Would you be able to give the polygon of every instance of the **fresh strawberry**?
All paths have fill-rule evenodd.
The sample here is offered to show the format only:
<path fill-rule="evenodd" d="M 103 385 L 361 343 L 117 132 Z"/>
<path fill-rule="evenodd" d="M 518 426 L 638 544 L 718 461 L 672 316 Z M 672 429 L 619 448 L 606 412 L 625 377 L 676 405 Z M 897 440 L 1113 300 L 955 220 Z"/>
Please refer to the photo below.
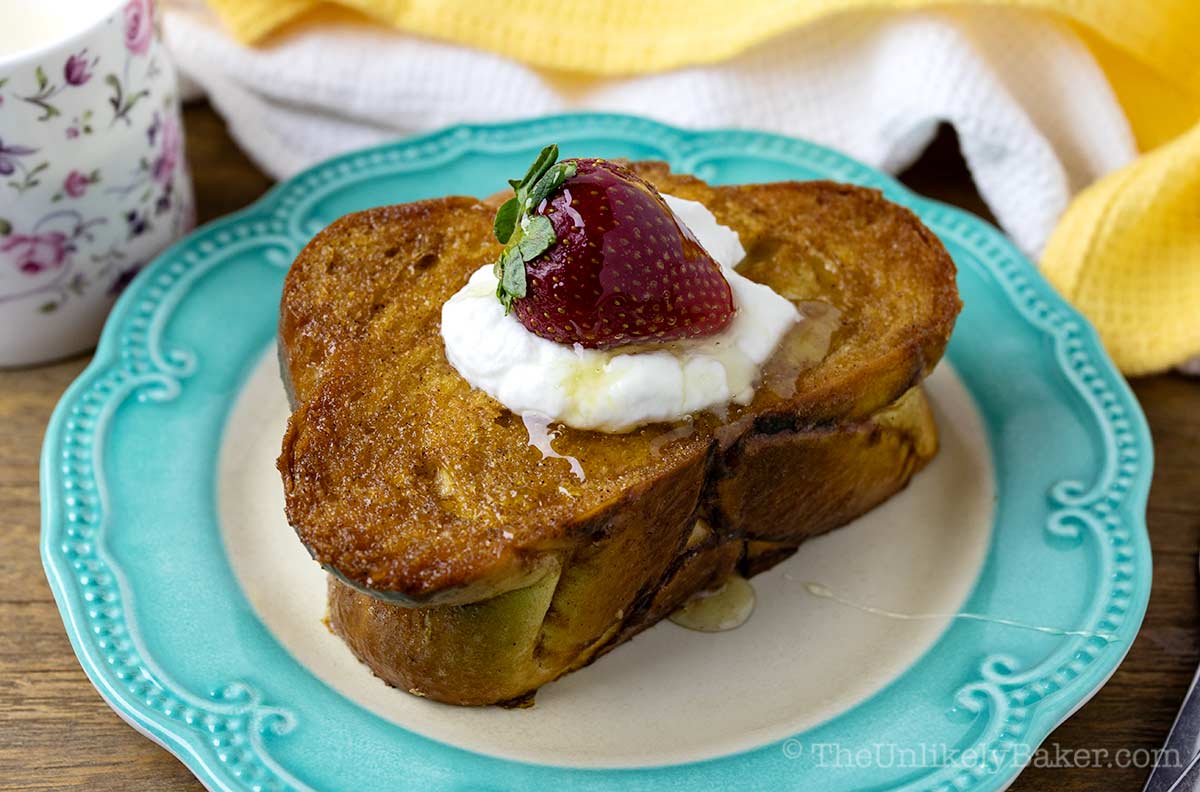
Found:
<path fill-rule="evenodd" d="M 531 332 L 553 341 L 593 348 L 610 348 L 632 343 L 661 342 L 712 335 L 727 327 L 735 312 L 731 291 L 719 267 L 651 185 L 627 169 L 603 159 L 573 159 L 555 163 L 557 148 L 549 147 L 522 181 L 512 183 L 518 195 L 497 212 L 496 236 L 509 244 L 496 269 L 500 280 L 497 294 Z"/>

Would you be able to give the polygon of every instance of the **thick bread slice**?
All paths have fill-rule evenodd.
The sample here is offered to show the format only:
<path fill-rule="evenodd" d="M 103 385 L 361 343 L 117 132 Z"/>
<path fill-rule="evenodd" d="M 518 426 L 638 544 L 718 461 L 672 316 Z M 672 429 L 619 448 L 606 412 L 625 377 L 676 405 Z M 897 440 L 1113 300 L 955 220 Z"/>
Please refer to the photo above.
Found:
<path fill-rule="evenodd" d="M 686 506 L 658 514 L 664 521 L 625 520 L 600 541 L 583 543 L 564 565 L 557 562 L 532 584 L 471 604 L 416 607 L 381 601 L 330 576 L 329 590 L 330 626 L 384 682 L 416 694 L 459 705 L 522 701 L 542 685 L 587 664 L 673 612 L 693 594 L 722 582 L 734 569 L 751 576 L 790 556 L 801 541 L 842 525 L 895 494 L 936 451 L 936 430 L 921 388 L 914 388 L 889 408 L 864 421 L 835 427 L 772 435 L 772 447 L 745 472 L 746 490 L 761 494 L 748 509 L 755 513 L 769 512 L 774 521 L 765 527 L 793 526 L 792 534 L 772 540 L 751 540 L 689 515 Z"/>
<path fill-rule="evenodd" d="M 280 459 L 289 519 L 316 559 L 346 580 L 404 604 L 387 603 L 334 581 L 331 588 L 332 625 L 379 676 L 407 689 L 459 704 L 511 700 L 590 660 L 656 620 L 736 565 L 753 574 L 787 556 L 802 539 L 844 523 L 899 490 L 934 451 L 936 433 L 919 389 L 912 389 L 940 358 L 959 308 L 953 264 L 938 242 L 910 213 L 869 190 L 823 182 L 713 188 L 651 162 L 635 167 L 662 191 L 701 201 L 740 235 L 749 255 L 739 270 L 798 302 L 821 300 L 837 308 L 842 319 L 827 357 L 797 376 L 793 395 L 762 388 L 750 406 L 731 409 L 726 421 L 699 415 L 694 433 L 660 447 L 666 427 L 650 426 L 620 436 L 564 430 L 554 449 L 578 458 L 588 477 L 580 483 L 563 460 L 540 458 L 519 418 L 465 382 L 446 362 L 439 332 L 440 307 L 477 267 L 499 254 L 491 232 L 492 208 L 468 198 L 447 198 L 361 212 L 339 220 L 306 247 L 288 275 L 281 308 L 281 356 L 296 402 Z"/>
<path fill-rule="evenodd" d="M 599 531 L 647 489 L 666 483 L 685 500 L 714 499 L 707 485 L 732 476 L 731 462 L 756 436 L 862 419 L 893 402 L 927 373 L 943 352 L 959 307 L 953 264 L 936 238 L 910 213 L 869 190 L 821 181 L 712 188 L 690 177 L 672 176 L 661 163 L 638 167 L 662 191 L 701 201 L 740 234 L 749 256 L 739 271 L 798 301 L 823 300 L 841 311 L 841 324 L 827 358 L 800 374 L 790 400 L 761 387 L 751 406 L 731 409 L 724 424 L 708 414 L 698 416 L 695 433 L 654 452 L 663 426 L 649 426 L 621 435 L 564 430 L 555 443 L 556 451 L 579 458 L 588 480 L 579 482 L 565 461 L 540 457 L 519 418 L 464 380 L 446 361 L 439 332 L 440 308 L 478 266 L 494 259 L 499 249 L 491 233 L 492 210 L 469 198 L 449 198 L 375 209 L 346 216 L 321 233 L 300 253 L 287 278 L 281 307 L 280 339 L 297 402 L 280 457 L 289 519 L 316 558 L 356 584 L 423 602 L 442 598 L 466 601 L 525 582 L 546 552 L 558 552 Z M 737 513 L 724 513 L 719 521 L 741 524 Z"/>

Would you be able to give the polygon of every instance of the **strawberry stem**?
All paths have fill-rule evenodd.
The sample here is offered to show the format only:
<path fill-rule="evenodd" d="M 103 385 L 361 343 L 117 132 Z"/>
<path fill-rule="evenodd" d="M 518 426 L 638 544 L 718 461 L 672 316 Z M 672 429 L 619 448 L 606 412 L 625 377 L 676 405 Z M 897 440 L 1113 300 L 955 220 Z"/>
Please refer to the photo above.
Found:
<path fill-rule="evenodd" d="M 538 209 L 563 182 L 575 175 L 577 166 L 573 161 L 557 162 L 559 151 L 556 144 L 544 147 L 522 179 L 508 181 L 516 193 L 498 209 L 493 225 L 493 231 L 498 241 L 507 246 L 493 267 L 498 281 L 496 296 L 504 306 L 506 315 L 511 310 L 513 301 L 526 296 L 526 265 L 551 247 L 556 241 L 552 223 L 544 215 L 536 214 Z"/>

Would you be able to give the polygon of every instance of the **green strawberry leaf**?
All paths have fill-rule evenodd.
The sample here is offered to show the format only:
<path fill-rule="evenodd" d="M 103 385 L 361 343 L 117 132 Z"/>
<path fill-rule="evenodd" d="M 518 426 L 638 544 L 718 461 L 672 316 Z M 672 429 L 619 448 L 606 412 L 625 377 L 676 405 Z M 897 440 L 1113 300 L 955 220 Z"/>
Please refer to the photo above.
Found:
<path fill-rule="evenodd" d="M 520 187 L 527 188 L 541 178 L 544 173 L 557 161 L 559 152 L 556 144 L 552 144 L 542 149 L 542 150 L 520 183 Z"/>
<path fill-rule="evenodd" d="M 508 181 L 516 194 L 499 207 L 493 223 L 493 231 L 498 241 L 506 246 L 493 268 L 497 281 L 496 295 L 507 313 L 511 311 L 514 300 L 526 297 L 526 265 L 551 247 L 556 241 L 552 223 L 546 216 L 531 213 L 536 207 L 576 172 L 575 163 L 557 163 L 558 145 L 551 144 L 543 149 L 522 179 Z"/>
<path fill-rule="evenodd" d="M 527 289 L 525 265 L 527 261 L 522 257 L 520 246 L 508 249 L 503 259 L 503 274 L 498 288 L 502 291 L 501 302 L 505 304 L 506 314 L 511 308 L 512 300 L 524 297 Z"/>
<path fill-rule="evenodd" d="M 6 236 L 11 233 L 12 229 L 11 222 L 3 218 L 0 218 L 0 236 Z"/>
<path fill-rule="evenodd" d="M 493 231 L 498 241 L 503 244 L 508 243 L 516 226 L 520 212 L 520 208 L 517 198 L 513 197 L 507 200 L 498 210 L 494 221 Z"/>
<path fill-rule="evenodd" d="M 556 189 L 565 181 L 575 175 L 577 169 L 574 162 L 563 162 L 554 165 L 546 171 L 544 175 L 539 179 L 529 191 L 524 205 L 527 210 L 534 210 Z"/>
<path fill-rule="evenodd" d="M 525 296 L 527 291 L 525 263 L 518 245 L 514 245 L 507 248 L 496 263 L 496 273 L 498 280 L 496 294 L 499 300 L 504 307 L 506 315 L 510 312 L 514 301 Z"/>
<path fill-rule="evenodd" d="M 555 241 L 553 226 L 549 218 L 542 215 L 536 215 L 529 218 L 523 229 L 523 236 L 515 246 L 524 262 L 531 261 L 550 247 Z"/>

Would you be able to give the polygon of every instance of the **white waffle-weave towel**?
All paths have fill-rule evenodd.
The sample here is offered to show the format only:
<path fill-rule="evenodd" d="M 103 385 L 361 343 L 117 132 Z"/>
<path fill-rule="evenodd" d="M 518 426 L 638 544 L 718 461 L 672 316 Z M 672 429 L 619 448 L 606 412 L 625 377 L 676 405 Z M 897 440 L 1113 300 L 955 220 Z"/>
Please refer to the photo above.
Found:
<path fill-rule="evenodd" d="M 954 125 L 975 183 L 1002 226 L 1028 254 L 1038 254 L 1072 195 L 1094 179 L 1129 162 L 1137 153 L 1129 126 L 1101 70 L 1071 28 L 1046 16 L 1012 9 L 963 8 L 940 11 L 859 13 L 835 15 L 770 41 L 729 62 L 625 79 L 585 80 L 544 73 L 498 56 L 355 22 L 303 29 L 255 49 L 236 44 L 198 0 L 171 0 L 165 18 L 166 37 L 183 74 L 209 96 L 241 146 L 270 174 L 283 178 L 322 159 L 350 149 L 462 121 L 493 121 L 577 109 L 631 112 L 685 127 L 744 127 L 784 133 L 833 146 L 869 164 L 894 172 L 916 159 L 942 120 Z"/>

